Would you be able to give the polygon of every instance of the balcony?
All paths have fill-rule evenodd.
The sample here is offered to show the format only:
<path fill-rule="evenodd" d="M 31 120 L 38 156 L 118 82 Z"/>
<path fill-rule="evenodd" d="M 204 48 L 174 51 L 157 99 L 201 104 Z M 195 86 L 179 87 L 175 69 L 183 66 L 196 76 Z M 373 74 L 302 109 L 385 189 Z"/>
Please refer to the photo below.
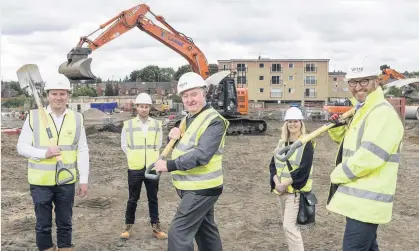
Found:
<path fill-rule="evenodd" d="M 237 67 L 236 70 L 238 72 L 248 72 L 248 67 Z"/>
<path fill-rule="evenodd" d="M 312 88 L 307 88 L 306 90 L 305 88 L 304 97 L 307 98 L 315 98 L 317 95 L 316 89 Z"/>
<path fill-rule="evenodd" d="M 310 73 L 316 73 L 317 71 L 317 67 L 315 66 L 305 66 L 304 68 L 304 72 L 308 73 L 312 72 Z"/>
<path fill-rule="evenodd" d="M 270 82 L 271 85 L 282 85 L 283 84 L 283 80 L 281 79 L 271 79 Z"/>
<path fill-rule="evenodd" d="M 317 79 L 305 79 L 304 82 L 305 85 L 317 85 Z"/>
<path fill-rule="evenodd" d="M 278 67 L 271 67 L 270 70 L 271 73 L 282 72 L 283 72 L 283 68 L 282 67 L 276 68 Z"/>

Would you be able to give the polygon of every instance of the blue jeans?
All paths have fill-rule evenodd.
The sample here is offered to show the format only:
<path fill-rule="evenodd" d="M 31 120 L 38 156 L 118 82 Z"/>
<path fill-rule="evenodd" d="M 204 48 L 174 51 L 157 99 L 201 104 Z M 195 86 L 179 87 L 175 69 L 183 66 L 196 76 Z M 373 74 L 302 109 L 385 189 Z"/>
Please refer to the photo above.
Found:
<path fill-rule="evenodd" d="M 57 235 L 57 244 L 59 248 L 72 247 L 72 218 L 75 190 L 75 184 L 65 184 L 67 185 L 53 186 L 44 186 L 30 185 L 30 190 L 33 201 L 36 218 L 36 243 L 39 250 L 44 250 L 54 246 L 51 235 L 53 202 L 55 207 L 54 209 L 56 217 Z"/>
<path fill-rule="evenodd" d="M 376 239 L 377 235 L 377 231 L 378 225 L 374 224 L 361 222 L 347 217 L 346 220 L 346 226 L 343 241 L 343 251 L 379 251 L 378 244 Z"/>

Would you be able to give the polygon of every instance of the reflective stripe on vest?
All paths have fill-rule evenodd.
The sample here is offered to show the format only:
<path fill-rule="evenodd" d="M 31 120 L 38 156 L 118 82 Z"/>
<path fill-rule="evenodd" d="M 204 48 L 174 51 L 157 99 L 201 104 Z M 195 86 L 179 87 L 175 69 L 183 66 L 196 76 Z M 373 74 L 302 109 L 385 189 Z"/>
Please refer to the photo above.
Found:
<path fill-rule="evenodd" d="M 281 183 L 291 178 L 292 178 L 290 172 L 286 163 L 279 160 L 277 153 L 279 152 L 279 148 L 275 153 L 275 157 L 274 159 L 276 170 L 277 170 L 278 178 Z M 306 144 L 304 144 L 304 145 L 298 148 L 288 160 L 291 166 L 292 170 L 298 169 L 302 159 L 302 158 Z M 306 185 L 301 189 L 298 191 L 311 191 L 312 187 L 312 181 L 313 175 L 312 177 L 313 168 L 311 168 L 309 176 Z M 291 185 L 287 187 L 287 192 L 292 193 L 297 192 Z M 313 143 L 313 149 L 315 146 L 314 141 Z M 274 188 L 274 192 L 277 193 L 275 189 Z"/>
<path fill-rule="evenodd" d="M 175 147 L 179 150 L 183 152 L 187 152 L 192 151 L 195 147 L 195 143 L 197 136 L 197 132 L 199 131 L 195 131 L 190 138 L 188 144 L 185 144 L 181 142 L 178 142 L 177 146 Z M 217 113 L 218 112 L 214 111 L 206 115 L 206 117 L 201 122 L 199 126 L 197 127 L 199 128 L 209 119 L 213 119 Z M 221 147 L 216 151 L 215 155 L 220 155 L 224 153 L 224 147 Z"/>
<path fill-rule="evenodd" d="M 65 115 L 59 132 L 58 133 L 54 125 L 50 125 L 51 132 L 54 129 L 59 139 L 54 138 L 58 143 L 57 147 L 61 149 L 61 155 L 63 166 L 71 171 L 75 178 L 67 184 L 74 183 L 78 179 L 77 160 L 77 150 L 79 139 L 81 134 L 82 124 L 80 115 L 71 111 L 68 113 L 73 113 L 75 124 L 75 130 L 73 142 L 70 144 L 60 144 L 60 137 L 66 137 L 61 134 L 61 130 L 64 126 L 64 123 L 70 123 L 72 122 L 67 122 L 70 115 Z M 40 161 L 35 161 L 31 159 L 28 160 L 28 177 L 29 183 L 36 185 L 56 185 L 55 175 L 57 167 L 57 162 L 55 158 L 51 159 L 44 159 Z M 43 130 L 47 127 L 40 128 L 40 123 L 44 121 L 40 121 L 39 110 L 32 110 L 31 114 L 33 134 L 33 147 L 46 150 L 50 147 L 47 145 L 41 145 L 41 132 L 44 136 Z M 62 172 L 59 178 L 60 180 L 71 176 L 66 172 Z M 44 144 L 49 143 L 48 136 L 45 134 Z M 54 122 L 50 115 L 49 117 Z"/>
<path fill-rule="evenodd" d="M 342 168 L 344 172 L 349 179 L 353 180 L 357 178 L 348 167 L 347 162 L 349 157 L 353 156 L 356 151 L 361 147 L 366 149 L 386 162 L 399 163 L 400 159 L 400 144 L 396 154 L 390 154 L 390 155 L 381 148 L 372 142 L 366 141 L 361 143 L 362 138 L 364 133 L 366 120 L 370 113 L 376 109 L 384 105 L 392 106 L 385 102 L 384 102 L 377 105 L 370 110 L 365 116 L 361 124 L 360 128 L 358 132 L 356 144 L 356 150 L 352 151 L 348 149 L 343 149 L 342 153 L 342 157 L 346 157 L 342 164 Z M 345 194 L 361 198 L 383 202 L 393 202 L 393 195 L 379 193 L 361 189 L 351 187 L 343 186 L 339 186 L 337 191 Z"/>
<path fill-rule="evenodd" d="M 176 170 L 171 172 L 172 181 L 174 186 L 178 189 L 183 190 L 194 190 L 207 189 L 219 186 L 223 184 L 222 158 L 225 141 L 225 132 L 224 134 L 221 143 L 217 151 L 208 163 L 203 166 L 198 166 L 189 170 L 185 171 Z M 229 122 L 222 117 L 217 111 L 212 108 L 209 108 L 198 115 L 188 128 L 176 146 L 172 153 L 172 159 L 176 159 L 176 158 L 194 150 L 201 135 L 208 126 L 209 124 L 214 118 L 219 117 L 223 120 L 226 126 L 226 131 L 229 124 Z"/>
<path fill-rule="evenodd" d="M 144 144 L 139 145 L 135 145 L 134 142 L 134 132 L 141 131 L 142 131 L 142 129 L 137 127 L 138 128 L 133 128 L 132 120 L 128 121 L 128 128 L 126 128 L 126 133 L 127 131 L 130 135 L 130 143 L 127 147 L 130 149 L 134 150 L 139 149 L 149 149 L 154 148 L 155 151 L 161 147 L 157 145 L 157 138 L 159 130 L 159 125 L 157 120 L 155 120 L 155 125 L 154 127 L 150 127 L 149 126 L 148 131 L 154 131 L 155 133 L 154 145 L 149 145 L 145 146 Z"/>
<path fill-rule="evenodd" d="M 146 133 L 143 132 L 141 127 L 136 117 L 130 120 L 124 122 L 124 129 L 128 135 L 127 139 L 127 156 L 128 168 L 132 170 L 140 170 L 150 165 L 158 160 L 159 155 L 161 146 L 161 142 L 157 138 L 161 136 L 160 134 L 161 126 L 158 120 L 152 119 L 146 121 L 148 128 Z"/>

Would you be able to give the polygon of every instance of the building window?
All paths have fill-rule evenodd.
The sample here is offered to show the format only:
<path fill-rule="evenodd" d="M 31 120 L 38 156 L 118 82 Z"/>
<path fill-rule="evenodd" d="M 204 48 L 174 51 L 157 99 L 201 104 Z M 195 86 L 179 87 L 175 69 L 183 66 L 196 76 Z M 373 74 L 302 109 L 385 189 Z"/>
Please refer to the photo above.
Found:
<path fill-rule="evenodd" d="M 316 76 L 305 76 L 305 81 L 303 82 L 307 85 L 313 85 L 317 84 Z"/>
<path fill-rule="evenodd" d="M 289 80 L 291 81 L 294 80 L 294 76 L 289 76 L 288 79 Z"/>
<path fill-rule="evenodd" d="M 271 80 L 271 84 L 282 84 L 282 81 L 281 76 L 272 76 Z"/>
<path fill-rule="evenodd" d="M 281 64 L 272 64 L 271 72 L 282 72 L 282 69 Z"/>
<path fill-rule="evenodd" d="M 335 77 L 334 76 L 333 81 L 337 81 L 337 78 Z"/>
<path fill-rule="evenodd" d="M 315 63 L 306 63 L 305 66 L 305 72 L 316 72 L 317 68 Z"/>
<path fill-rule="evenodd" d="M 227 65 L 223 65 L 223 69 L 225 70 L 229 70 L 229 66 Z"/>
<path fill-rule="evenodd" d="M 306 88 L 305 91 L 305 97 L 312 98 L 316 97 L 316 89 L 314 88 Z"/>
<path fill-rule="evenodd" d="M 282 97 L 282 89 L 280 88 L 272 88 L 270 94 L 270 96 L 275 98 Z"/>
<path fill-rule="evenodd" d="M 288 66 L 290 68 L 294 68 L 294 63 L 289 63 Z"/>
<path fill-rule="evenodd" d="M 238 76 L 237 79 L 237 83 L 240 84 L 246 84 L 246 76 Z"/>
<path fill-rule="evenodd" d="M 294 88 L 288 88 L 288 93 L 294 93 Z"/>
<path fill-rule="evenodd" d="M 348 88 L 343 88 L 341 89 L 345 92 L 348 92 Z"/>
<path fill-rule="evenodd" d="M 237 65 L 237 71 L 245 71 L 246 69 L 246 67 L 244 63 L 243 64 L 239 63 Z"/>
<path fill-rule="evenodd" d="M 262 93 L 264 92 L 264 88 L 259 88 L 259 92 Z"/>
<path fill-rule="evenodd" d="M 260 63 L 259 66 L 259 68 L 264 68 L 264 63 Z"/>
<path fill-rule="evenodd" d="M 264 80 L 264 76 L 259 76 L 259 80 Z"/>

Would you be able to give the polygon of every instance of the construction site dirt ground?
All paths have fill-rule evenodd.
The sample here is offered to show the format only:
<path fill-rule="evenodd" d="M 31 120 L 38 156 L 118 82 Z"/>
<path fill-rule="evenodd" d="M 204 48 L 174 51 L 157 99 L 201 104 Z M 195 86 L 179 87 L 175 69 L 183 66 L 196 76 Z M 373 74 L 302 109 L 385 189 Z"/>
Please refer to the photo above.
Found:
<path fill-rule="evenodd" d="M 268 166 L 272 152 L 278 141 L 281 123 L 277 121 L 269 121 L 267 134 L 263 136 L 227 136 L 226 150 L 223 161 L 225 186 L 224 192 L 216 205 L 215 213 L 223 244 L 225 250 L 287 250 L 286 242 L 281 225 L 281 216 L 276 198 L 270 191 Z M 73 218 L 73 241 L 77 250 L 167 250 L 167 240 L 157 240 L 152 237 L 149 223 L 147 199 L 144 186 L 137 210 L 137 219 L 131 240 L 120 242 L 119 237 L 123 226 L 125 210 L 128 195 L 127 188 L 127 168 L 126 159 L 120 147 L 120 133 L 102 132 L 89 135 L 88 140 L 90 151 L 90 181 L 88 198 L 82 199 L 76 197 Z M 26 160 L 17 154 L 16 148 L 17 136 L 2 136 L 1 148 L 2 216 L 2 250 L 36 250 L 35 239 L 35 218 L 27 181 Z M 419 139 L 418 124 L 410 123 L 406 130 L 393 212 L 393 220 L 389 224 L 378 227 L 378 242 L 381 250 L 419 250 L 419 171 Z M 309 227 L 302 227 L 302 233 L 306 250 L 341 250 L 341 246 L 345 223 L 345 218 L 326 210 L 326 201 L 329 188 L 329 176 L 334 167 L 334 159 L 337 149 L 326 133 L 316 139 L 317 143 L 314 162 L 314 190 L 318 198 L 316 224 Z M 165 173 L 161 175 L 159 195 L 159 211 L 163 228 L 167 230 L 178 205 L 179 199 L 171 183 L 169 174 Z M 309 122 L 308 129 L 313 130 L 321 126 L 321 123 Z M 56 230 L 54 222 L 53 227 L 54 239 Z"/>

